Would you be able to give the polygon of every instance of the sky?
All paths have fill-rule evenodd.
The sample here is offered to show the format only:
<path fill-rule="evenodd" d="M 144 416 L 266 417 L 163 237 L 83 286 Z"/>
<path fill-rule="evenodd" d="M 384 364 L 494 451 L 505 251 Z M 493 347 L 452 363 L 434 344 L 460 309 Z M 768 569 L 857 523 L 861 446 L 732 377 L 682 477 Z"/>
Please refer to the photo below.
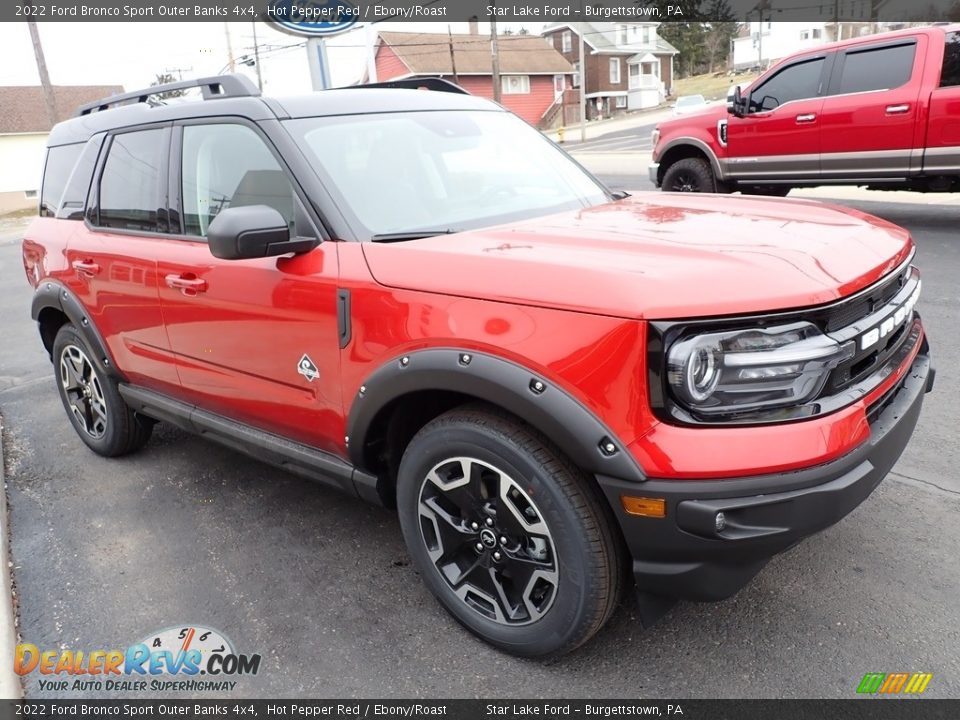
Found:
<path fill-rule="evenodd" d="M 54 85 L 121 85 L 131 91 L 148 86 L 162 72 L 191 78 L 225 73 L 228 60 L 226 26 L 229 25 L 230 39 L 235 57 L 253 54 L 253 23 L 189 22 L 40 22 L 38 28 L 51 81 Z M 260 50 L 265 94 L 280 95 L 309 92 L 311 85 L 303 39 L 274 30 L 264 23 L 257 23 L 257 39 Z M 25 23 L 0 23 L 0 85 L 38 85 L 39 81 L 28 28 Z M 360 78 L 366 66 L 366 30 L 361 27 L 328 40 L 328 51 L 333 85 L 351 84 Z M 383 22 L 376 25 L 376 29 L 447 33 L 447 23 L 407 23 Z M 468 23 L 449 23 L 454 33 L 468 31 Z M 542 22 L 524 25 L 530 32 L 540 32 Z M 238 66 L 239 70 L 256 80 L 255 69 Z M 519 30 L 521 23 L 500 24 L 500 32 L 507 28 Z M 480 23 L 480 33 L 489 33 L 489 24 Z"/>

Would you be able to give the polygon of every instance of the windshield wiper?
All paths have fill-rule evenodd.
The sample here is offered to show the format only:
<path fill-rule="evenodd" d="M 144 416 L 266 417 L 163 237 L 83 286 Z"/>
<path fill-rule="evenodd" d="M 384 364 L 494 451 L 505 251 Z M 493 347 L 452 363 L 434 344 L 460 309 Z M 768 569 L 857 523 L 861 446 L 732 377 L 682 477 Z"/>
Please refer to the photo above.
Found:
<path fill-rule="evenodd" d="M 420 239 L 459 232 L 458 230 L 450 229 L 437 229 L 433 230 L 421 230 L 401 232 L 376 234 L 371 237 L 371 241 L 376 242 L 395 242 Z"/>

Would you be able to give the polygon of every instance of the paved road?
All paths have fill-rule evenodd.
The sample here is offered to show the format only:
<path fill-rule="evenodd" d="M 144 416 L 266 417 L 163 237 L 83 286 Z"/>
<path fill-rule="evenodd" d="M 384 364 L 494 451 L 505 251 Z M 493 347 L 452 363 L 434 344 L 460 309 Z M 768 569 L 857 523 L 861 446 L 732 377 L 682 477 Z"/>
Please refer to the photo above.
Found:
<path fill-rule="evenodd" d="M 580 142 L 572 140 L 579 137 L 575 128 L 569 129 L 567 135 L 572 141 L 564 142 L 564 148 L 570 153 L 611 153 L 634 152 L 652 152 L 651 133 L 656 125 L 655 121 L 639 126 L 607 133 L 599 137 Z"/>
<path fill-rule="evenodd" d="M 925 275 L 923 309 L 940 368 L 936 393 L 928 397 L 917 437 L 896 469 L 871 498 L 843 522 L 776 559 L 739 596 L 719 604 L 680 604 L 649 632 L 641 631 L 629 600 L 589 647 L 552 664 L 517 660 L 494 651 L 462 631 L 433 601 L 408 563 L 395 516 L 245 459 L 230 451 L 162 426 L 146 449 L 133 457 L 109 461 L 88 452 L 67 423 L 55 391 L 51 367 L 28 316 L 30 293 L 22 274 L 17 237 L 0 235 L 0 406 L 4 416 L 13 550 L 22 636 L 44 648 L 94 649 L 124 647 L 153 630 L 187 622 L 204 623 L 224 631 L 241 651 L 264 654 L 261 674 L 238 683 L 238 696 L 851 697 L 865 671 L 933 671 L 928 696 L 960 697 L 960 579 L 956 549 L 960 544 L 960 486 L 958 336 L 960 253 L 960 210 L 874 203 L 869 209 L 913 229 Z M 26 689 L 35 698 L 58 694 L 40 691 L 33 676 Z"/>

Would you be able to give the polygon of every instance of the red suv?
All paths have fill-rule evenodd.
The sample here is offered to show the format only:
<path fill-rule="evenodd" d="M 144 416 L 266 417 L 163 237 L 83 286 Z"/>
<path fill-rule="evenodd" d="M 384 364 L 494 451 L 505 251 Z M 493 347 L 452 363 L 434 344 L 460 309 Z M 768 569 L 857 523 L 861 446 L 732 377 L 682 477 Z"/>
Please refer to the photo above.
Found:
<path fill-rule="evenodd" d="M 750 580 L 773 555 L 839 520 L 868 496 L 900 456 L 934 376 L 916 304 L 921 285 L 908 232 L 862 213 L 813 203 L 653 194 L 628 199 L 611 193 L 539 133 L 493 103 L 463 94 L 377 87 L 343 89 L 288 99 L 264 99 L 241 77 L 226 76 L 157 87 L 90 105 L 51 131 L 38 217 L 23 242 L 24 266 L 35 291 L 32 313 L 55 368 L 57 390 L 79 438 L 101 456 L 126 454 L 145 444 L 156 421 L 169 422 L 371 502 L 396 507 L 412 559 L 429 588 L 456 619 L 486 641 L 521 656 L 566 652 L 588 640 L 611 616 L 629 574 L 635 578 L 645 625 L 675 599 L 715 600 L 728 597 Z M 150 104 L 151 92 L 200 87 L 203 101 Z"/>

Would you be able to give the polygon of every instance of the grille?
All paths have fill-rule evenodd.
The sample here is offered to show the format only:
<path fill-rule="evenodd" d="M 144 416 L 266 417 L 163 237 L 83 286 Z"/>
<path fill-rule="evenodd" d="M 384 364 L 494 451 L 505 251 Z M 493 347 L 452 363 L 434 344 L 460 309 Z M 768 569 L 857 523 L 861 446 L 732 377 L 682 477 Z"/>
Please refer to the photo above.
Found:
<path fill-rule="evenodd" d="M 867 317 L 891 301 L 904 286 L 911 272 L 911 268 L 908 264 L 892 277 L 885 278 L 872 288 L 848 302 L 838 305 L 826 315 L 825 329 L 828 333 L 843 329 L 854 323 Z"/>

